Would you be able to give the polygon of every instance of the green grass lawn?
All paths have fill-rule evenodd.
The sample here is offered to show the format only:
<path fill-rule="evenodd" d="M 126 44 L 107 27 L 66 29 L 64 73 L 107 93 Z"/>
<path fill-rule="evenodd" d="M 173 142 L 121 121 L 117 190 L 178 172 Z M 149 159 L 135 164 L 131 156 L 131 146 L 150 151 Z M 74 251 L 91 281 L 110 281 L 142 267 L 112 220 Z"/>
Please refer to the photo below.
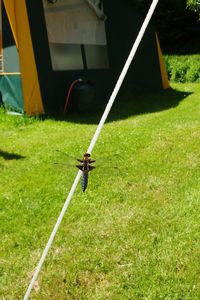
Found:
<path fill-rule="evenodd" d="M 95 147 L 92 156 L 101 162 L 91 174 L 88 188 L 84 194 L 79 184 L 31 295 L 31 299 L 87 299 L 91 300 L 146 299 L 165 299 L 194 300 L 200 299 L 200 136 L 200 84 L 173 84 L 173 90 L 147 93 L 121 92 Z M 63 205 L 77 172 L 75 168 L 54 165 L 55 162 L 64 162 L 63 157 L 57 150 L 67 152 L 66 163 L 74 163 L 70 157 L 81 157 L 86 150 L 95 131 L 100 115 L 93 114 L 80 116 L 72 115 L 64 120 L 44 119 L 10 116 L 0 111 L 0 134 L 1 138 L 0 155 L 0 227 L 1 231 L 0 258 L 0 299 L 22 299 L 30 281 L 32 275 Z"/>

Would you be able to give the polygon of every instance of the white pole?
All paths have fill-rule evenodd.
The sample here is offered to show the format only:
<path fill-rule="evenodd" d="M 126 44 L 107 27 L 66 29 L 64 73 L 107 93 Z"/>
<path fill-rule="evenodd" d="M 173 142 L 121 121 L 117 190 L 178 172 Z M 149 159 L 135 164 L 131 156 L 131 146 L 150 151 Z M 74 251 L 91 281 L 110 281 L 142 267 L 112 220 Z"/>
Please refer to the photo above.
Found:
<path fill-rule="evenodd" d="M 24 300 L 30 299 L 29 298 L 30 294 L 35 282 L 37 278 L 41 268 L 47 255 L 52 243 L 54 239 L 61 222 L 68 207 L 72 197 L 74 193 L 80 179 L 82 171 L 79 170 L 77 174 L 73 184 L 67 198 L 60 214 L 55 225 L 47 244 L 44 250 L 37 267 L 35 270 L 34 274 L 28 288 L 24 297 Z"/>
<path fill-rule="evenodd" d="M 123 69 L 110 98 L 103 114 L 98 126 L 88 149 L 86 152 L 91 153 L 99 136 L 108 115 L 121 86 L 136 52 L 151 18 L 159 0 L 153 0 L 153 1 L 149 10 L 142 26 L 133 46 L 126 62 Z M 32 289 L 40 271 L 46 257 L 57 232 L 61 222 L 68 207 L 72 198 L 81 176 L 82 171 L 79 170 L 70 191 L 59 216 L 45 248 L 38 264 L 36 268 L 33 276 L 25 295 L 23 300 L 28 300 Z"/>
<path fill-rule="evenodd" d="M 138 35 L 132 48 L 127 60 L 125 64 L 118 80 L 111 96 L 105 110 L 103 115 L 100 121 L 93 138 L 87 151 L 89 153 L 91 153 L 99 136 L 104 124 L 113 104 L 121 86 L 129 68 L 131 63 L 133 59 L 147 27 L 155 9 L 157 4 L 159 0 L 154 0 L 152 3 L 150 8 L 145 19 Z"/>

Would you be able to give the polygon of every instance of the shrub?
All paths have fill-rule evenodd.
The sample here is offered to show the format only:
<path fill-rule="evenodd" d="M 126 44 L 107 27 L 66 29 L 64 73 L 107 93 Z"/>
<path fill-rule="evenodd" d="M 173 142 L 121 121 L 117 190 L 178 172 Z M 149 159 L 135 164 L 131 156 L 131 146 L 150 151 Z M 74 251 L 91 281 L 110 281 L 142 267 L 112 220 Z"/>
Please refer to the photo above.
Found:
<path fill-rule="evenodd" d="M 185 55 L 177 56 L 171 55 L 167 55 L 163 58 L 165 58 L 165 62 L 169 80 L 171 81 L 184 83 L 185 82 L 200 82 L 200 55 L 189 55 L 191 56 Z"/>
<path fill-rule="evenodd" d="M 191 65 L 186 75 L 186 78 L 187 82 L 200 82 L 200 60 L 198 64 L 198 62 L 195 63 L 194 61 Z"/>

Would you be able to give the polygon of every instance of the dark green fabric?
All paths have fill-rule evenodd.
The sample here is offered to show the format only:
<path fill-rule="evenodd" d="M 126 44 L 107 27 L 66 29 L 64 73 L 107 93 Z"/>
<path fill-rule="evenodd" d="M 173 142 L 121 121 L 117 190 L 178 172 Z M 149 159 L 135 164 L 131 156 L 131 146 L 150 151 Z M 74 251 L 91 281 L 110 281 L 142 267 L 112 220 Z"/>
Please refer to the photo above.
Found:
<path fill-rule="evenodd" d="M 109 67 L 108 69 L 61 71 L 54 71 L 52 68 L 46 26 L 43 9 L 42 0 L 33 0 L 35 1 L 26 0 L 28 14 L 31 33 L 39 80 L 45 113 L 57 113 L 63 111 L 67 92 L 72 82 L 79 78 L 85 79 L 91 81 L 95 90 L 93 107 L 99 101 L 103 101 L 107 102 L 119 76 L 133 44 L 142 25 L 144 19 L 139 17 L 134 11 L 130 0 L 123 0 L 104 1 L 104 7 L 105 13 L 108 17 L 105 23 L 107 40 Z M 156 44 L 154 29 L 149 25 L 141 44 L 127 74 L 122 87 L 130 87 L 138 89 L 162 89 L 162 82 Z"/>
<path fill-rule="evenodd" d="M 22 93 L 21 80 L 21 76 L 19 75 L 1 75 L 0 78 L 0 91 L 2 96 L 2 100 L 4 105 L 6 109 L 11 110 L 12 110 L 23 113 L 24 111 L 23 97 Z"/>

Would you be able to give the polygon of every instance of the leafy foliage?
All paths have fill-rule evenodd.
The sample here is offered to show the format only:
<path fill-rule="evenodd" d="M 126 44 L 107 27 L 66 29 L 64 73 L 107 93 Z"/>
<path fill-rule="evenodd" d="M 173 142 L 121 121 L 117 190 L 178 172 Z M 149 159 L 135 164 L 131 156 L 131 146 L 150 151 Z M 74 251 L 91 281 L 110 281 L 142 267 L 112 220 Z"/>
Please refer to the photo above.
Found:
<path fill-rule="evenodd" d="M 165 58 L 165 62 L 169 80 L 176 82 L 183 82 L 181 83 L 188 82 L 200 82 L 200 55 L 190 55 L 179 56 L 167 55 L 163 58 Z"/>
<path fill-rule="evenodd" d="M 187 0 L 187 7 L 191 10 L 198 13 L 200 18 L 200 1 L 198 0 Z"/>

